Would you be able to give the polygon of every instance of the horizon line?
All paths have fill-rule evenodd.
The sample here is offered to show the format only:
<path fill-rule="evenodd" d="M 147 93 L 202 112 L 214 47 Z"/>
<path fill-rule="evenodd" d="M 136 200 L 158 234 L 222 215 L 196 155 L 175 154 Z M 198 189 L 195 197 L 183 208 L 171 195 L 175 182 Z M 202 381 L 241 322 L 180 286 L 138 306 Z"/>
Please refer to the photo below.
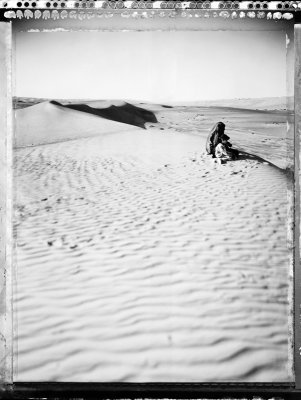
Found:
<path fill-rule="evenodd" d="M 86 98 L 82 97 L 80 98 L 46 97 L 24 96 L 13 95 L 12 98 L 15 99 L 17 98 L 22 99 L 22 98 L 27 99 L 49 99 L 72 100 L 78 100 L 101 101 L 128 101 L 143 102 L 147 102 L 157 104 L 157 102 L 155 103 L 152 100 L 142 99 L 117 98 Z M 160 100 L 159 103 L 163 102 L 170 103 L 178 103 L 182 101 L 186 103 L 190 103 L 214 101 L 218 101 L 241 100 L 246 100 L 269 99 L 292 98 L 294 98 L 294 95 L 283 95 L 279 96 L 274 96 L 252 97 L 246 97 L 224 98 L 205 99 L 191 100 L 175 100 L 171 101 L 167 100 Z"/>

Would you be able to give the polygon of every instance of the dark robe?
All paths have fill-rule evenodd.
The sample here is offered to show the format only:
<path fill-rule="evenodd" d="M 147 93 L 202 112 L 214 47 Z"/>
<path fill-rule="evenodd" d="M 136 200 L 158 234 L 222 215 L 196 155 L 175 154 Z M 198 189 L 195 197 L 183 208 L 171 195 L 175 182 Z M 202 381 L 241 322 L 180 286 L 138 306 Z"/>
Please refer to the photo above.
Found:
<path fill-rule="evenodd" d="M 225 124 L 221 122 L 219 122 L 215 124 L 210 133 L 208 136 L 206 143 L 206 151 L 208 155 L 213 155 L 211 156 L 215 157 L 215 149 L 218 144 L 221 143 L 221 138 L 222 134 L 225 138 L 226 135 L 224 133 L 225 128 Z M 227 137 L 227 141 L 229 139 L 228 135 Z"/>

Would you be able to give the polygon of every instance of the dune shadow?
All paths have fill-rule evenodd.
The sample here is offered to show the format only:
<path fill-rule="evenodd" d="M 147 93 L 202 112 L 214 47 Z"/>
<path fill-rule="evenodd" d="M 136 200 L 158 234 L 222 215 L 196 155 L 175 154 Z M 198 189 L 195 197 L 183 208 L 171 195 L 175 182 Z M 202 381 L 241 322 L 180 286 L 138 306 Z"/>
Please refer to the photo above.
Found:
<path fill-rule="evenodd" d="M 74 110 L 87 113 L 118 122 L 136 126 L 145 129 L 145 123 L 149 122 L 156 123 L 157 119 L 153 112 L 140 107 L 138 107 L 128 103 L 124 103 L 123 105 L 119 106 L 112 105 L 106 108 L 94 108 L 89 106 L 85 104 L 72 104 L 64 105 L 56 101 L 50 101 L 51 104 L 65 108 L 73 109 Z"/>
<path fill-rule="evenodd" d="M 160 105 L 164 108 L 168 108 L 172 109 L 174 107 L 167 105 Z"/>

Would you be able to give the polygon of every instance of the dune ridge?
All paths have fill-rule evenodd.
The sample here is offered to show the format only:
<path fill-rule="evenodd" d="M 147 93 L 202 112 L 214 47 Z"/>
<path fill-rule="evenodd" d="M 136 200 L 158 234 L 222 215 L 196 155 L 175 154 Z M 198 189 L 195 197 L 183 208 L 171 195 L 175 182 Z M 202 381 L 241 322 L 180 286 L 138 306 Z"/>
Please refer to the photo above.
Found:
<path fill-rule="evenodd" d="M 131 125 L 137 126 L 141 128 L 145 128 L 145 122 L 157 123 L 157 120 L 155 116 L 152 112 L 125 102 L 121 102 L 117 105 L 113 104 L 106 104 L 96 108 L 97 105 L 96 102 L 92 103 L 87 104 L 71 104 L 63 105 L 56 101 L 51 101 L 50 103 L 58 106 L 67 108 L 94 115 L 111 120 L 124 123 Z"/>
<path fill-rule="evenodd" d="M 175 106 L 187 106 L 191 107 L 195 106 L 204 107 L 229 107 L 250 109 L 257 110 L 267 110 L 271 111 L 276 110 L 286 110 L 293 111 L 294 107 L 294 96 L 283 96 L 281 97 L 248 98 L 223 99 L 207 100 L 203 100 L 191 102 L 170 102 L 162 106 L 164 107 L 171 108 Z M 98 103 L 101 108 L 106 104 L 112 104 L 125 103 L 121 100 L 118 100 L 72 99 L 54 99 L 62 104 L 77 104 L 82 103 L 87 104 Z M 49 99 L 45 98 L 20 97 L 16 96 L 13 99 L 14 108 L 18 109 L 30 106 L 42 102 L 49 101 Z M 138 104 L 150 104 L 150 102 L 141 100 Z M 134 104 L 133 99 L 127 101 Z"/>
<path fill-rule="evenodd" d="M 130 107 L 126 105 L 120 108 L 113 106 L 103 110 L 97 110 L 87 106 L 64 106 L 56 102 L 44 102 L 33 106 L 15 111 L 16 118 L 15 119 L 16 125 L 15 130 L 14 143 L 15 147 L 31 146 L 57 142 L 62 141 L 103 134 L 113 133 L 128 130 L 128 123 L 135 122 L 142 125 L 142 111 L 138 110 L 139 115 L 126 111 Z M 128 120 L 127 124 L 122 122 Z M 120 116 L 119 121 L 116 115 Z"/>
<path fill-rule="evenodd" d="M 247 109 L 259 111 L 288 111 L 293 112 L 294 108 L 294 96 L 283 96 L 281 97 L 276 97 L 254 98 L 244 98 L 226 99 L 210 100 L 206 100 L 195 102 L 187 103 L 187 105 L 192 106 L 198 106 L 234 108 Z M 180 105 L 180 103 L 176 102 L 175 103 L 171 103 L 171 105 Z"/>

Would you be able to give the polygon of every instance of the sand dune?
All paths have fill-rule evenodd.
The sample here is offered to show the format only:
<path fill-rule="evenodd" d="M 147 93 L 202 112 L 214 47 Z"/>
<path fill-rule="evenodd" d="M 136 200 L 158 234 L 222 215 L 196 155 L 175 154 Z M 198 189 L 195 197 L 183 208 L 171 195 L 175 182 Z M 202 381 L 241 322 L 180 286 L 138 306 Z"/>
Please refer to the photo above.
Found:
<path fill-rule="evenodd" d="M 194 102 L 173 102 L 166 104 L 162 104 L 162 107 L 170 108 L 175 106 L 204 107 L 227 107 L 242 108 L 256 110 L 267 110 L 271 111 L 278 110 L 294 110 L 294 100 L 293 96 L 286 96 L 284 97 L 247 98 L 229 99 L 206 100 Z M 85 99 L 77 100 L 55 99 L 62 104 L 79 104 L 81 103 L 91 105 L 94 103 L 95 107 L 103 108 L 112 105 L 118 106 L 124 104 L 125 102 L 121 100 L 93 100 Z M 42 102 L 49 101 L 49 99 L 43 98 L 19 97 L 14 97 L 13 101 L 15 109 L 24 108 Z M 145 102 L 139 104 L 150 104 Z M 128 101 L 132 103 L 134 101 L 130 100 Z"/>
<path fill-rule="evenodd" d="M 189 106 L 212 107 L 228 107 L 245 109 L 256 110 L 266 110 L 273 111 L 277 110 L 281 111 L 285 110 L 289 110 L 293 111 L 294 107 L 294 99 L 292 95 L 287 97 L 277 97 L 255 98 L 247 98 L 227 99 L 211 100 L 195 102 L 189 104 Z M 176 106 L 180 104 L 175 103 Z"/>
<path fill-rule="evenodd" d="M 207 107 L 167 107 L 163 105 L 138 104 L 129 107 L 123 102 L 94 102 L 75 108 L 46 102 L 17 111 L 16 145 L 29 147 L 14 149 L 14 220 L 15 260 L 17 281 L 14 292 L 14 306 L 17 323 L 15 327 L 15 381 L 35 381 L 212 382 L 216 381 L 259 382 L 289 382 L 292 378 L 289 359 L 288 318 L 289 267 L 287 189 L 291 182 L 286 170 L 291 160 L 285 113 L 263 113 Z M 203 153 L 209 129 L 218 120 L 224 121 L 234 145 L 253 154 L 241 156 L 239 160 L 219 165 Z M 154 115 L 157 122 L 145 122 L 145 129 L 130 125 L 128 112 L 147 120 L 148 114 L 138 114 L 141 107 Z M 112 121 L 98 112 L 125 110 L 126 123 Z"/>
<path fill-rule="evenodd" d="M 154 130 L 144 131 L 143 135 L 135 131 L 21 149 L 15 152 L 15 220 L 16 260 L 18 277 L 14 300 L 19 322 L 16 328 L 15 381 L 111 381 L 137 382 L 188 381 L 286 381 L 290 379 L 288 360 L 288 263 L 286 198 L 288 179 L 281 171 L 251 158 L 219 166 L 195 149 L 204 147 L 204 139 L 198 136 Z"/>
<path fill-rule="evenodd" d="M 14 143 L 16 147 L 29 146 L 49 143 L 97 135 L 101 134 L 118 132 L 128 130 L 128 125 L 95 115 L 93 113 L 83 112 L 63 106 L 49 102 L 44 102 L 33 106 L 15 111 L 16 116 L 15 121 L 16 122 Z"/>
<path fill-rule="evenodd" d="M 79 111 L 94 115 L 111 120 L 124 123 L 131 125 L 137 126 L 141 128 L 145 128 L 145 123 L 148 122 L 156 123 L 157 121 L 156 116 L 152 112 L 125 102 L 119 102 L 117 105 L 113 103 L 109 104 L 104 104 L 100 105 L 95 102 L 87 104 L 75 104 L 63 105 L 55 101 L 51 101 L 51 103 L 57 105 Z"/>
<path fill-rule="evenodd" d="M 275 111 L 271 112 L 240 108 L 222 107 L 181 106 L 175 107 L 142 103 L 130 104 L 123 101 L 89 101 L 85 103 L 67 102 L 61 104 L 55 101 L 41 103 L 24 109 L 16 110 L 15 146 L 18 147 L 49 143 L 115 132 L 126 131 L 133 125 L 140 128 L 155 129 L 193 134 L 206 138 L 213 124 L 218 120 L 223 121 L 226 125 L 227 132 L 236 148 L 242 151 L 256 156 L 273 164 L 282 169 L 291 169 L 293 165 L 293 139 L 286 136 L 286 123 L 294 117 L 285 111 Z"/>

